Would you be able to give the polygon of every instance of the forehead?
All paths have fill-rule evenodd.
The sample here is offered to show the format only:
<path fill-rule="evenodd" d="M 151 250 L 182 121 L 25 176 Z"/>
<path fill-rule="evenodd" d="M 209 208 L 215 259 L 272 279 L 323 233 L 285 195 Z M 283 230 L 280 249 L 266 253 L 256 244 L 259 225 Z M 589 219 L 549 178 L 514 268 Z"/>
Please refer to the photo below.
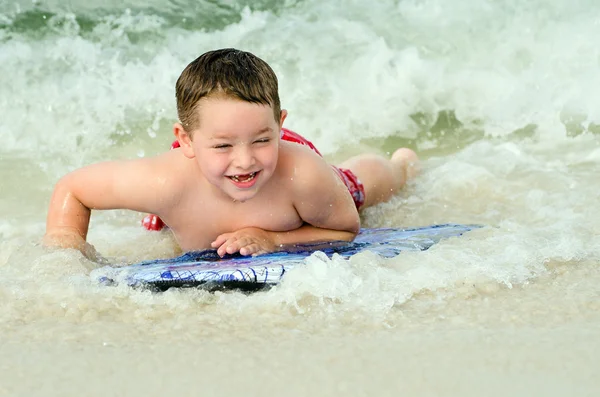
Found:
<path fill-rule="evenodd" d="M 261 130 L 267 127 L 277 129 L 278 122 L 275 120 L 272 107 L 267 105 L 248 102 L 233 98 L 228 98 L 211 97 L 201 99 L 196 110 L 199 122 L 199 131 L 212 132 L 246 130 Z"/>

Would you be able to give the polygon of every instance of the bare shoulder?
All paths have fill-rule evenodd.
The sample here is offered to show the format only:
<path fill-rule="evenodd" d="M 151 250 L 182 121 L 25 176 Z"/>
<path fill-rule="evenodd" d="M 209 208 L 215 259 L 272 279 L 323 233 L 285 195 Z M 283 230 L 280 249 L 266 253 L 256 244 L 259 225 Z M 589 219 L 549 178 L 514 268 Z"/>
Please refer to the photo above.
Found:
<path fill-rule="evenodd" d="M 175 149 L 146 159 L 143 166 L 144 170 L 140 172 L 140 176 L 148 177 L 147 186 L 151 191 L 149 193 L 153 194 L 160 202 L 167 206 L 171 206 L 180 199 L 181 195 L 185 192 L 191 178 L 194 162 L 184 156 L 180 150 Z"/>
<path fill-rule="evenodd" d="M 280 149 L 281 172 L 291 181 L 289 189 L 296 209 L 303 220 L 311 225 L 319 227 L 340 230 L 354 230 L 358 224 L 358 213 L 347 188 L 329 164 L 323 158 L 307 147 L 293 143 L 282 142 Z"/>
<path fill-rule="evenodd" d="M 317 181 L 319 177 L 328 176 L 322 174 L 331 174 L 331 166 L 327 163 L 325 159 L 306 146 L 290 142 L 282 141 L 280 145 L 280 151 L 278 163 L 278 167 L 285 176 L 296 178 L 300 181 L 305 182 Z"/>

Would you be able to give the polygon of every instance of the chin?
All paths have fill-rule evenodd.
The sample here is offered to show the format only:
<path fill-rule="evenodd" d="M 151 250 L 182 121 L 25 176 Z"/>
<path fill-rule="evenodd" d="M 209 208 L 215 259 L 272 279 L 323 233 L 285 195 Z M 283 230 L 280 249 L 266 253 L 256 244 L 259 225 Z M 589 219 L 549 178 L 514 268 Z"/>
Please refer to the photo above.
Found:
<path fill-rule="evenodd" d="M 239 193 L 239 192 L 231 194 L 228 195 L 234 200 L 242 203 L 250 200 L 254 198 L 258 192 L 256 191 L 248 191 L 250 192 Z"/>

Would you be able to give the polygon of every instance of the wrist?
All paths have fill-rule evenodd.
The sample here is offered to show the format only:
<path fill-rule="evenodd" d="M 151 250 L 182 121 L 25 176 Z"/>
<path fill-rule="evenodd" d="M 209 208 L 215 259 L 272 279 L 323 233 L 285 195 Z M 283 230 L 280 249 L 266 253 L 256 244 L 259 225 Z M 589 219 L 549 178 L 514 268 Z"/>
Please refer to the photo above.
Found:
<path fill-rule="evenodd" d="M 81 247 L 85 244 L 85 239 L 83 239 L 79 233 L 76 233 L 64 231 L 55 231 L 51 232 L 48 232 L 44 235 L 43 240 L 43 244 L 48 247 L 65 248 L 75 248 L 79 249 Z"/>
<path fill-rule="evenodd" d="M 280 232 L 268 231 L 269 238 L 272 243 L 274 252 L 275 251 L 279 251 L 283 250 L 284 244 L 282 238 L 282 233 Z"/>

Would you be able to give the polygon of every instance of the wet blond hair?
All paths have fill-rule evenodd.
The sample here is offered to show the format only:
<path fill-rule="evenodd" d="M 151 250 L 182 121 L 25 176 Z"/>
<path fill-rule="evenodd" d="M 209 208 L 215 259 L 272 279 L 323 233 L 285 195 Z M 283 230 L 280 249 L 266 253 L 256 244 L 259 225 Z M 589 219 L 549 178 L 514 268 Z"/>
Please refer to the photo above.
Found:
<path fill-rule="evenodd" d="M 279 124 L 281 111 L 278 90 L 278 81 L 274 72 L 266 62 L 251 53 L 231 48 L 226 48 L 207 52 L 201 55 L 185 68 L 178 79 L 176 85 L 176 93 L 178 117 L 185 130 L 189 133 L 199 127 L 200 122 L 197 111 L 199 102 L 202 98 L 214 97 L 235 98 L 247 102 L 271 106 L 273 110 L 275 120 Z"/>

